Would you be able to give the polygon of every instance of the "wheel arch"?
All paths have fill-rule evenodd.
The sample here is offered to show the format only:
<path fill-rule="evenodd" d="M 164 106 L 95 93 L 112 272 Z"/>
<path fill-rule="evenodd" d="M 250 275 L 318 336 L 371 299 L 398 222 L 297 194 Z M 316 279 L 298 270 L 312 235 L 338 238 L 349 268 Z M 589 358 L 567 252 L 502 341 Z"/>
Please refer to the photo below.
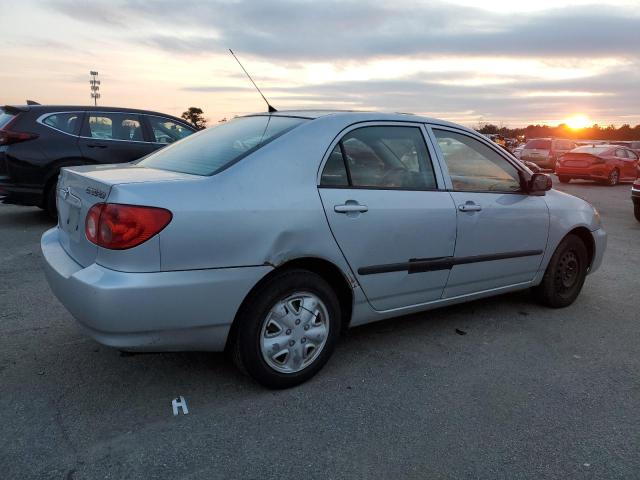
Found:
<path fill-rule="evenodd" d="M 590 230 L 584 226 L 580 226 L 573 229 L 566 234 L 563 239 L 567 236 L 571 234 L 575 235 L 581 239 L 586 246 L 589 258 L 589 270 L 592 264 L 595 257 L 595 242 L 592 235 Z"/>
<path fill-rule="evenodd" d="M 334 290 L 339 300 L 342 316 L 342 328 L 345 329 L 349 326 L 351 319 L 353 307 L 353 290 L 347 278 L 340 268 L 328 260 L 316 257 L 302 257 L 286 261 L 279 265 L 258 281 L 245 297 L 237 311 L 228 334 L 225 349 L 226 350 L 232 345 L 236 334 L 236 330 L 240 313 L 256 292 L 266 283 L 276 275 L 286 270 L 300 269 L 309 271 L 317 274 L 323 278 Z"/>

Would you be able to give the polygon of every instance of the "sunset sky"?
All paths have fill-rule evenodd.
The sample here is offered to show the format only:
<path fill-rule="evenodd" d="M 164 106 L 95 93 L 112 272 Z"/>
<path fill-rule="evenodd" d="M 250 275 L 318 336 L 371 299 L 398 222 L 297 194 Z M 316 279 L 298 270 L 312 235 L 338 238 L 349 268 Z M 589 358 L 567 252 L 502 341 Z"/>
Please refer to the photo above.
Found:
<path fill-rule="evenodd" d="M 128 0 L 0 0 L 0 104 L 21 104 L 28 98 L 44 103 L 89 104 L 89 69 L 100 71 L 102 105 L 145 108 L 178 115 L 189 106 L 200 106 L 211 122 L 266 108 L 227 50 L 232 47 L 276 109 L 329 108 L 398 111 L 425 114 L 474 126 L 483 121 L 515 127 L 533 123 L 557 124 L 577 115 L 600 124 L 640 124 L 640 1 L 610 0 L 598 3 L 575 0 L 484 0 L 373 2 L 369 0 L 316 1 Z"/>

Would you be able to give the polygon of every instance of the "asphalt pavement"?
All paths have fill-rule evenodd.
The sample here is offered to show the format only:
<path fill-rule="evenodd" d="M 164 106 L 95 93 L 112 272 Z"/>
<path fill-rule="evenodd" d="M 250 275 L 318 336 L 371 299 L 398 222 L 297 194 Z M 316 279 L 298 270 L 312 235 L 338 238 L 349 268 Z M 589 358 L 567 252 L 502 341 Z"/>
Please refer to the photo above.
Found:
<path fill-rule="evenodd" d="M 349 479 L 380 478 L 445 479 L 640 479 L 640 223 L 634 219 L 629 185 L 610 187 L 577 182 L 556 187 L 587 199 L 599 209 L 610 238 L 602 269 L 588 277 L 580 298 L 569 309 L 553 310 L 536 305 L 525 291 L 352 329 L 342 338 L 331 361 L 314 379 L 299 387 L 283 391 L 267 391 L 238 372 L 222 354 L 196 353 L 149 354 L 125 356 L 84 336 L 49 289 L 42 271 L 39 237 L 52 224 L 38 208 L 0 206 L 0 479 L 245 479 L 254 478 Z M 186 399 L 190 414 L 173 416 L 171 400 L 181 395 Z"/>

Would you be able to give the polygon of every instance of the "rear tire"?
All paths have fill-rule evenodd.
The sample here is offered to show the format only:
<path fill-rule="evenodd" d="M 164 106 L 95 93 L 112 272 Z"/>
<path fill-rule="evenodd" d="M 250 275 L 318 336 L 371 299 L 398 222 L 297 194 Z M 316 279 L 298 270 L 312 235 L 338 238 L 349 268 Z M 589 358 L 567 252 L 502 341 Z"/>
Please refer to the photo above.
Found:
<path fill-rule="evenodd" d="M 324 366 L 333 352 L 341 327 L 341 311 L 337 296 L 328 283 L 317 274 L 304 270 L 287 270 L 275 275 L 249 297 L 239 312 L 232 342 L 232 358 L 240 370 L 247 373 L 258 382 L 269 388 L 278 389 L 293 387 L 310 379 Z"/>
<path fill-rule="evenodd" d="M 559 178 L 560 183 L 565 183 L 565 184 L 570 182 L 572 177 L 562 176 L 557 177 Z"/>
<path fill-rule="evenodd" d="M 637 221 L 640 222 L 640 202 L 636 203 L 634 203 L 634 215 Z"/>
<path fill-rule="evenodd" d="M 588 253 L 584 242 L 577 235 L 569 234 L 559 244 L 550 261 L 540 285 L 533 288 L 534 295 L 541 304 L 554 308 L 562 308 L 571 305 L 580 293 L 586 277 L 588 265 Z"/>

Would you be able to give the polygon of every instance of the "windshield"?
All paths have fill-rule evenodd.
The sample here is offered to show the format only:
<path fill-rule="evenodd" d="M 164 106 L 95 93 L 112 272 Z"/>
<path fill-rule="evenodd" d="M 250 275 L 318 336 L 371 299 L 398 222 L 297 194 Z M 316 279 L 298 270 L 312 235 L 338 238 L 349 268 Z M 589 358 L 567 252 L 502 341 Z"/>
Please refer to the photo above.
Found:
<path fill-rule="evenodd" d="M 8 122 L 14 118 L 14 115 L 7 112 L 2 108 L 0 108 L 0 129 L 4 127 Z"/>
<path fill-rule="evenodd" d="M 538 149 L 547 150 L 551 149 L 551 140 L 535 139 L 530 141 L 526 144 L 524 148 L 527 149 Z"/>
<path fill-rule="evenodd" d="M 307 120 L 305 119 L 264 115 L 266 116 L 241 117 L 215 127 L 204 130 L 177 142 L 146 157 L 140 161 L 139 165 L 154 168 L 199 175 L 213 175 L 257 150 L 274 139 Z"/>

